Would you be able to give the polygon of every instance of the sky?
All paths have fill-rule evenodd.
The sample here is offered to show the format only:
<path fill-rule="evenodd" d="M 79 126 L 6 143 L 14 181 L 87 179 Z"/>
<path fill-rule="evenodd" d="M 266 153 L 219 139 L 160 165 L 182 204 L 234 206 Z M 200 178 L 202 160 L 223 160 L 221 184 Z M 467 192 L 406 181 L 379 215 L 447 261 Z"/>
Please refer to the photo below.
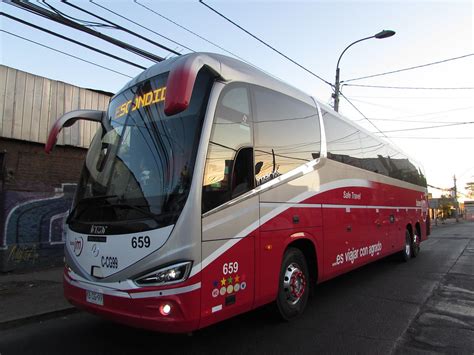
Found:
<path fill-rule="evenodd" d="M 377 131 L 361 114 L 368 118 L 395 144 L 423 165 L 429 184 L 441 188 L 451 188 L 456 174 L 458 191 L 462 193 L 467 182 L 474 181 L 474 124 L 466 124 L 474 121 L 474 2 L 465 0 L 435 1 L 422 0 L 376 1 L 269 1 L 242 1 L 204 0 L 207 4 L 328 82 L 334 83 L 337 60 L 346 46 L 359 39 L 371 36 L 384 29 L 396 31 L 396 36 L 384 39 L 371 39 L 355 44 L 343 56 L 340 62 L 341 80 L 353 85 L 367 85 L 380 87 L 342 86 L 342 92 L 358 110 L 341 97 L 339 112 L 372 132 Z M 89 1 L 71 0 L 72 3 L 126 27 L 183 54 L 193 51 L 205 51 L 237 56 L 330 105 L 332 88 L 262 44 L 195 0 L 159 1 Z M 0 20 L 1 29 L 103 66 L 109 70 L 64 55 L 4 32 L 0 32 L 0 63 L 38 75 L 84 87 L 117 93 L 133 77 L 142 70 L 18 23 L 2 16 Z M 147 67 L 154 63 L 100 40 L 1 2 L 1 11 L 21 18 Z M 121 31 L 99 27 L 98 30 L 165 58 L 174 55 Z M 82 20 L 99 21 L 58 1 L 48 1 L 57 9 Z M 359 80 L 348 80 L 446 60 L 462 56 L 466 57 L 420 68 Z M 440 196 L 441 190 L 429 188 L 434 197 Z M 419 89 L 396 89 L 387 87 L 407 87 Z M 135 21 L 148 30 L 130 22 L 125 18 Z M 111 13 L 95 4 L 116 12 Z M 151 11 L 138 4 L 143 4 L 155 12 Z M 433 126 L 445 126 L 440 128 L 425 128 Z"/>

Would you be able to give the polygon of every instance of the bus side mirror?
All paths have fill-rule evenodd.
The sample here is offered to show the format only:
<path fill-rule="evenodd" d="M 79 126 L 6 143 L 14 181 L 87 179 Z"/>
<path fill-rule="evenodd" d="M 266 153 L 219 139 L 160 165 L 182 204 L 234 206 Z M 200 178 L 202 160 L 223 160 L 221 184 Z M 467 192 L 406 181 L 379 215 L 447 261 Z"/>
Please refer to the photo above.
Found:
<path fill-rule="evenodd" d="M 258 175 L 260 172 L 263 165 L 263 162 L 261 161 L 259 162 L 257 162 L 255 166 L 255 175 Z"/>
<path fill-rule="evenodd" d="M 57 137 L 59 133 L 63 127 L 69 127 L 73 125 L 77 120 L 85 120 L 102 123 L 103 117 L 105 117 L 105 111 L 91 110 L 76 110 L 67 113 L 57 119 L 50 131 L 47 142 L 45 146 L 45 151 L 48 155 L 52 151 L 57 141 Z"/>

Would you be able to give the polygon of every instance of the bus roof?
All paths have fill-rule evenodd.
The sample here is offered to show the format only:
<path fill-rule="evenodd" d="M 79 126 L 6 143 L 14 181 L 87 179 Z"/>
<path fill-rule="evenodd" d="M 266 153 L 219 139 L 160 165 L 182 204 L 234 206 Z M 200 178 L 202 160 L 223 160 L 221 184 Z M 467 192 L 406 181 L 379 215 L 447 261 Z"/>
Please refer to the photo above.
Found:
<path fill-rule="evenodd" d="M 296 88 L 279 80 L 255 67 L 236 59 L 223 55 L 211 53 L 192 53 L 176 57 L 174 57 L 158 63 L 150 67 L 128 82 L 119 92 L 119 93 L 143 81 L 163 73 L 168 72 L 172 73 L 179 68 L 186 66 L 198 65 L 199 69 L 205 66 L 212 70 L 222 80 L 228 82 L 244 82 L 261 86 L 289 95 L 313 106 L 315 106 L 313 99 L 307 94 Z"/>

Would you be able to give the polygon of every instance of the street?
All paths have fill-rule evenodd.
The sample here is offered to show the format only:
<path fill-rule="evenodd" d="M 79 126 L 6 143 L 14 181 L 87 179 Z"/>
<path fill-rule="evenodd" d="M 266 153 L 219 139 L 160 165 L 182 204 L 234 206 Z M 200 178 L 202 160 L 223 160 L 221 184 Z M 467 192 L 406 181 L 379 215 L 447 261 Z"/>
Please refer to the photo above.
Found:
<path fill-rule="evenodd" d="M 433 230 L 429 240 L 422 243 L 421 252 L 418 257 L 402 264 L 396 257 L 389 257 L 317 286 L 304 315 L 291 323 L 280 322 L 274 314 L 273 306 L 268 306 L 187 335 L 174 335 L 160 334 L 119 325 L 82 312 L 76 313 L 60 318 L 27 324 L 0 331 L 0 355 L 21 354 L 71 354 L 184 353 L 260 353 L 303 354 L 326 353 L 399 354 L 429 352 L 472 354 L 474 350 L 474 223 L 464 222 L 440 225 Z"/>

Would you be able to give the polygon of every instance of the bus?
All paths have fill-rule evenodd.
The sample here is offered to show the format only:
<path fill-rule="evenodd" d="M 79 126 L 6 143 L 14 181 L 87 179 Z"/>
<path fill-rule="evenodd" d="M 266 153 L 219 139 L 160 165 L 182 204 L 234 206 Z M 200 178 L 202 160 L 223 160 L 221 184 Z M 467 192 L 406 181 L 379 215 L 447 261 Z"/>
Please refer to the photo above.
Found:
<path fill-rule="evenodd" d="M 233 58 L 209 53 L 191 53 L 157 63 L 134 78 L 112 98 L 106 112 L 82 110 L 67 113 L 56 121 L 50 132 L 45 150 L 50 153 L 61 129 L 79 120 L 98 122 L 99 127 L 89 147 L 73 203 L 65 225 L 65 253 L 64 290 L 66 299 L 77 307 L 121 323 L 162 332 L 191 332 L 273 302 L 282 318 L 289 321 L 304 312 L 310 291 L 317 284 L 391 254 L 398 253 L 406 261 L 418 255 L 421 242 L 427 239 L 429 231 L 426 179 L 420 166 L 401 151 L 348 120 L 307 94 Z"/>

